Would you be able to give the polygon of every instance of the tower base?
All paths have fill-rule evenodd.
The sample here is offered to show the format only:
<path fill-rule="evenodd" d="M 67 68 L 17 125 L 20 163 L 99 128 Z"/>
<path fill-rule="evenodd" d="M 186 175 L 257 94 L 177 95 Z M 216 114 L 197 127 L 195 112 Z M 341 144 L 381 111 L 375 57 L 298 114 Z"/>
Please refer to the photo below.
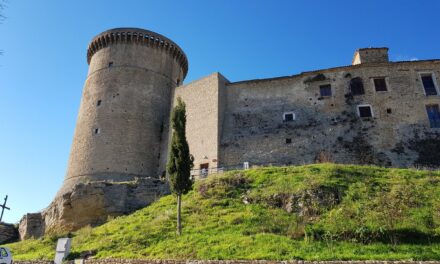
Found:
<path fill-rule="evenodd" d="M 38 214 L 41 219 L 40 225 L 31 224 L 32 218 L 25 216 L 21 219 L 19 226 L 20 234 L 20 238 L 37 238 L 45 234 L 57 233 L 74 231 L 88 225 L 95 226 L 105 223 L 111 217 L 129 214 L 150 204 L 158 199 L 162 196 L 170 193 L 169 188 L 167 183 L 155 178 L 140 178 L 133 181 L 123 182 L 99 182 L 81 183 L 74 185 L 71 189 L 59 194 L 48 207 Z"/>

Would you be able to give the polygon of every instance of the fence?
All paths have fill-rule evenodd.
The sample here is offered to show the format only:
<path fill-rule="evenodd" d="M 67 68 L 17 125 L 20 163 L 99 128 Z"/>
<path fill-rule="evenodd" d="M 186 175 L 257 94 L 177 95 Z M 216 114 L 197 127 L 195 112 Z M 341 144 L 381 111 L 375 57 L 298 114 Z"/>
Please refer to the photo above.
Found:
<path fill-rule="evenodd" d="M 278 163 L 255 163 L 243 162 L 242 164 L 238 164 L 234 165 L 218 167 L 209 168 L 195 169 L 191 170 L 191 176 L 195 179 L 202 179 L 207 177 L 208 175 L 213 174 L 223 173 L 223 172 L 235 170 L 246 170 L 250 168 L 261 167 L 282 166 L 288 166 L 292 164 Z"/>
<path fill-rule="evenodd" d="M 291 166 L 295 164 L 281 163 L 271 162 L 273 163 L 255 163 L 245 162 L 241 164 L 232 165 L 228 166 L 216 167 L 204 169 L 195 169 L 191 170 L 191 176 L 195 179 L 202 179 L 206 177 L 211 174 L 216 174 L 234 170 L 246 170 L 250 168 L 263 167 L 270 167 L 274 166 L 278 167 L 287 166 Z M 440 167 L 436 167 L 422 166 L 415 165 L 408 168 L 411 169 L 418 170 L 439 171 Z M 362 166 L 378 166 L 373 164 L 355 164 Z M 401 168 L 403 167 L 385 166 L 383 167 L 390 168 Z M 297 165 L 306 165 L 304 164 L 296 164 Z"/>

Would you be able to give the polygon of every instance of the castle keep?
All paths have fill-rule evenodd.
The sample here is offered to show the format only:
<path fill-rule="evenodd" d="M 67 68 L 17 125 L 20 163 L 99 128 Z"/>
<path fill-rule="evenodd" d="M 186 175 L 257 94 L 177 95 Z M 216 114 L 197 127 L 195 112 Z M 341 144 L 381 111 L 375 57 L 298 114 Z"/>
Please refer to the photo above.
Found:
<path fill-rule="evenodd" d="M 126 214 L 145 206 L 168 192 L 167 184 L 161 180 L 165 174 L 168 143 L 170 110 L 177 97 L 181 96 L 187 107 L 187 137 L 191 152 L 195 159 L 194 177 L 201 177 L 207 172 L 257 165 L 277 165 L 300 164 L 325 161 L 401 167 L 416 166 L 440 166 L 437 154 L 440 150 L 440 101 L 439 92 L 440 60 L 389 62 L 387 48 L 372 48 L 360 49 L 355 52 L 351 65 L 303 73 L 291 76 L 234 82 L 227 81 L 219 72 L 182 86 L 188 67 L 188 62 L 184 53 L 174 42 L 159 34 L 147 30 L 132 28 L 119 28 L 104 32 L 94 38 L 88 47 L 87 58 L 89 70 L 85 83 L 66 176 L 62 187 L 49 207 L 40 213 L 26 215 L 20 223 L 20 236 L 25 238 L 59 230 L 74 230 L 89 224 L 94 225 L 102 223 L 110 216 Z"/>
<path fill-rule="evenodd" d="M 291 76 L 234 82 L 230 82 L 218 72 L 199 80 L 176 88 L 176 96 L 181 96 L 187 104 L 187 135 L 191 152 L 194 156 L 196 168 L 213 168 L 213 170 L 241 167 L 247 162 L 251 165 L 269 165 L 305 164 L 320 161 L 330 161 L 338 163 L 375 164 L 383 166 L 404 167 L 416 166 L 435 167 L 440 165 L 438 154 L 440 150 L 439 132 L 440 122 L 439 106 L 440 102 L 439 92 L 440 60 L 390 62 L 388 58 L 388 48 L 367 48 L 356 50 L 351 65 L 303 73 Z"/>

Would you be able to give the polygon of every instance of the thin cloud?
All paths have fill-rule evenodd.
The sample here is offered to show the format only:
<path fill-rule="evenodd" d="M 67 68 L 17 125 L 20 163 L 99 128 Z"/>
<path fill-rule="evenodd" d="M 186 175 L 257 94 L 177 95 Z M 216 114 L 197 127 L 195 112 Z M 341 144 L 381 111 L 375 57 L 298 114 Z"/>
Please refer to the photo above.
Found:
<path fill-rule="evenodd" d="M 397 55 L 394 60 L 395 61 L 415 61 L 420 60 L 416 57 L 407 55 Z"/>

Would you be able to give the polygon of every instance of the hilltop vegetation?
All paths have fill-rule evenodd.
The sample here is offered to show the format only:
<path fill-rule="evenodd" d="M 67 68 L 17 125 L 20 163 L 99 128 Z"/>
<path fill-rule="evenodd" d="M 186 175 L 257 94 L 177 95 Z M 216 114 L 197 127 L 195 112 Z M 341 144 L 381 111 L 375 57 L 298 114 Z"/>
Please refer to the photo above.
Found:
<path fill-rule="evenodd" d="M 440 260 L 440 172 L 400 169 L 390 169 L 368 166 L 320 164 L 294 167 L 273 167 L 229 172 L 222 175 L 215 175 L 196 183 L 194 190 L 183 197 L 183 236 L 176 236 L 175 196 L 166 196 L 149 206 L 130 215 L 116 218 L 97 228 L 86 227 L 72 234 L 73 240 L 71 258 L 76 257 L 87 250 L 99 258 L 193 259 L 269 259 L 280 260 L 295 259 L 318 260 L 338 259 L 342 260 L 389 259 Z M 57 236 L 48 236 L 41 239 L 25 241 L 8 245 L 13 251 L 15 259 L 52 259 Z"/>

